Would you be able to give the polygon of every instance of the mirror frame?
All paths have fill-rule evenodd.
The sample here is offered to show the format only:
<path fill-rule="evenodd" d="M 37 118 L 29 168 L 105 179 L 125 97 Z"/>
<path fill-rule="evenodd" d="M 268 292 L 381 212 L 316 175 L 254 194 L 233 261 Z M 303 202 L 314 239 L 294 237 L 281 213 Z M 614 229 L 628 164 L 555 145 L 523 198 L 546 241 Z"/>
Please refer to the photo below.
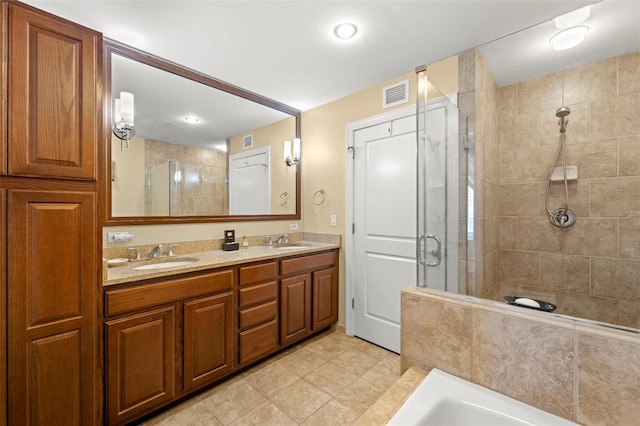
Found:
<path fill-rule="evenodd" d="M 296 207 L 295 214 L 243 215 L 177 216 L 113 216 L 111 204 L 112 199 L 111 188 L 111 154 L 112 136 L 111 125 L 112 119 L 111 106 L 112 102 L 111 85 L 111 57 L 115 54 L 159 69 L 204 85 L 248 100 L 282 112 L 295 117 L 295 137 L 300 138 L 301 132 L 301 111 L 289 106 L 225 82 L 215 78 L 164 59 L 105 38 L 103 51 L 104 57 L 104 120 L 103 131 L 104 137 L 103 158 L 100 176 L 104 183 L 100 186 L 103 193 L 100 197 L 103 202 L 104 226 L 117 225 L 172 224 L 191 223 L 256 221 L 301 220 L 301 166 L 299 162 L 296 166 Z"/>

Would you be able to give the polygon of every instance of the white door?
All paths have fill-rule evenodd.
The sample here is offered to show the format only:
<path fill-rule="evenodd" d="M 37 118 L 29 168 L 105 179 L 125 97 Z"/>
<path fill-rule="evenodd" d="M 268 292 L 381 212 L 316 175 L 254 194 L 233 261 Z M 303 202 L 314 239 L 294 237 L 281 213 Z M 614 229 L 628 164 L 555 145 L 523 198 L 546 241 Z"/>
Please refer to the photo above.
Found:
<path fill-rule="evenodd" d="M 416 285 L 416 119 L 414 114 L 400 119 L 354 131 L 353 189 L 354 245 L 353 299 L 354 319 L 354 335 L 396 352 L 400 352 L 400 289 Z"/>
<path fill-rule="evenodd" d="M 268 147 L 266 148 L 253 150 L 229 156 L 229 214 L 234 215 L 245 215 L 266 214 L 270 214 L 269 201 L 269 152 Z"/>

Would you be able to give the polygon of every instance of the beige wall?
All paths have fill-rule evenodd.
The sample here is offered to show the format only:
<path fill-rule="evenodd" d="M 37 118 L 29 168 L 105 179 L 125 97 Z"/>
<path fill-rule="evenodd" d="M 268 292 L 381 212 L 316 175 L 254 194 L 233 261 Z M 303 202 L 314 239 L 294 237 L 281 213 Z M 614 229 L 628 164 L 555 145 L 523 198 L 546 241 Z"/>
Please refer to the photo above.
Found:
<path fill-rule="evenodd" d="M 414 365 L 427 371 L 437 368 L 557 415 L 585 425 L 637 425 L 640 417 L 640 342 L 638 335 L 582 321 L 519 308 L 499 303 L 427 290 L 413 288 L 402 291 L 402 326 L 401 355 L 402 372 Z"/>
<path fill-rule="evenodd" d="M 129 148 L 125 148 L 121 150 L 121 140 L 112 135 L 111 154 L 112 160 L 115 164 L 114 182 L 112 180 L 112 211 L 115 216 L 145 216 L 145 140 L 141 138 L 135 138 L 129 141 Z"/>
<path fill-rule="evenodd" d="M 640 328 L 640 118 L 640 52 L 504 87 L 499 89 L 499 147 L 500 171 L 497 210 L 500 214 L 498 274 L 500 287 L 493 297 L 499 298 L 508 294 L 547 300 L 557 305 L 560 313 Z M 567 166 L 578 165 L 578 180 L 569 184 L 569 207 L 578 215 L 574 227 L 562 230 L 549 223 L 545 206 L 546 178 L 557 154 L 560 142 L 558 120 L 554 113 L 562 104 L 570 107 L 566 137 Z M 564 187 L 560 181 L 551 184 L 551 211 L 564 205 Z"/>

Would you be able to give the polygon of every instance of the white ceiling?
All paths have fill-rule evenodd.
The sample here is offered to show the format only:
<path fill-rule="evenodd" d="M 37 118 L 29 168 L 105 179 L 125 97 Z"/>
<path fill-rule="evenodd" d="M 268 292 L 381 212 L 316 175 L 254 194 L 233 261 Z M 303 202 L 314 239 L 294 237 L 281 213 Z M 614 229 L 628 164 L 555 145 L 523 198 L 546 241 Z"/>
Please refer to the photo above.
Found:
<path fill-rule="evenodd" d="M 359 91 L 412 70 L 419 65 L 431 63 L 530 26 L 550 20 L 554 17 L 593 2 L 589 0 L 572 0 L 378 1 L 316 1 L 310 0 L 278 1 L 61 1 L 27 0 L 26 3 L 100 31 L 107 37 L 159 56 L 300 109 L 306 110 Z M 331 36 L 335 24 L 345 21 L 355 22 L 359 29 L 357 36 L 350 41 L 338 41 Z M 606 2 L 639 4 L 639 0 L 606 0 Z"/>

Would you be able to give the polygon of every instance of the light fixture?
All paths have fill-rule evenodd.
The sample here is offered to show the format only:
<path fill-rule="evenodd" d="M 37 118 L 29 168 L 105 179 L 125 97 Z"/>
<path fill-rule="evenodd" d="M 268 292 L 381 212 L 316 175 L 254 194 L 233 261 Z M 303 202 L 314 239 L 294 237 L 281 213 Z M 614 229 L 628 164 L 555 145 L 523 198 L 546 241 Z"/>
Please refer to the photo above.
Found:
<path fill-rule="evenodd" d="M 584 41 L 585 35 L 590 29 L 586 26 L 577 26 L 568 28 L 554 35 L 549 41 L 549 42 L 554 50 L 559 51 L 566 50 L 574 47 L 578 45 Z"/>
<path fill-rule="evenodd" d="M 300 138 L 295 138 L 292 145 L 292 141 L 284 141 L 284 160 L 285 164 L 289 167 L 295 164 L 298 164 L 300 160 Z"/>
<path fill-rule="evenodd" d="M 590 10 L 591 6 L 589 5 L 573 11 L 559 16 L 554 18 L 554 22 L 557 29 L 564 29 L 576 26 L 582 23 L 587 20 L 590 16 Z"/>
<path fill-rule="evenodd" d="M 196 124 L 200 122 L 200 120 L 198 117 L 194 116 L 188 116 L 184 117 L 184 119 L 187 123 L 192 124 Z"/>
<path fill-rule="evenodd" d="M 334 29 L 334 35 L 338 38 L 342 40 L 350 39 L 354 37 L 358 30 L 355 24 L 351 23 L 342 23 L 337 25 Z"/>
<path fill-rule="evenodd" d="M 129 148 L 129 140 L 135 136 L 134 117 L 134 95 L 128 92 L 120 92 L 120 98 L 115 99 L 114 114 L 114 124 L 112 130 L 115 136 L 119 138 L 122 141 L 126 141 L 126 147 Z M 121 149 L 125 148 L 124 147 L 121 141 Z"/>

